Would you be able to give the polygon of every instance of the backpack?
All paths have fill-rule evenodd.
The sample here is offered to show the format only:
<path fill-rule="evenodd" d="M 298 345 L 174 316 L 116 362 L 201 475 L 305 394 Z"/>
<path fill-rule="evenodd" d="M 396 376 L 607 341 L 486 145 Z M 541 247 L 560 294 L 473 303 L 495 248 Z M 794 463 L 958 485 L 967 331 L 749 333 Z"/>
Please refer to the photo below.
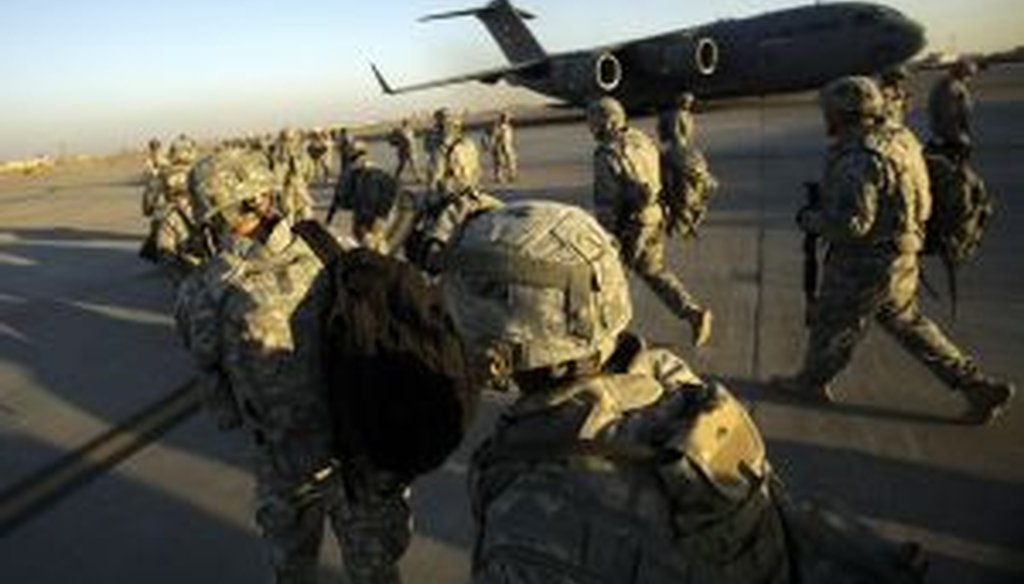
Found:
<path fill-rule="evenodd" d="M 414 266 L 365 249 L 343 251 L 330 233 L 315 221 L 303 221 L 292 228 L 323 260 L 332 282 L 333 300 L 326 318 L 325 346 L 330 410 L 334 427 L 335 452 L 340 461 L 364 455 L 377 467 L 408 481 L 439 466 L 458 447 L 475 411 L 479 393 L 468 380 L 461 344 L 443 306 L 439 288 L 428 283 Z"/>
<path fill-rule="evenodd" d="M 988 192 L 983 180 L 966 161 L 957 162 L 930 148 L 925 152 L 933 199 L 932 213 L 926 225 L 925 253 L 938 255 L 954 266 L 961 265 L 973 257 L 981 243 L 988 220 L 993 212 L 993 198 Z"/>

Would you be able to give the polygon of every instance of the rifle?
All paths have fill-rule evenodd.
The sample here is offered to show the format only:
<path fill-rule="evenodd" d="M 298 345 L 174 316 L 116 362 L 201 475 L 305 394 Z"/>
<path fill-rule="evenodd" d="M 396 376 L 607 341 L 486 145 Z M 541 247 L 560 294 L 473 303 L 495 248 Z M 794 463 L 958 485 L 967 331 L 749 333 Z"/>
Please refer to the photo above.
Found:
<path fill-rule="evenodd" d="M 819 277 L 819 269 L 818 244 L 821 234 L 805 231 L 802 247 L 804 257 L 803 264 L 803 287 L 805 302 L 805 323 L 810 325 L 812 309 L 818 299 Z M 805 212 L 819 209 L 821 205 L 821 191 L 820 184 L 816 182 L 804 182 L 805 204 L 797 213 L 797 222 L 800 223 L 799 218 Z"/>

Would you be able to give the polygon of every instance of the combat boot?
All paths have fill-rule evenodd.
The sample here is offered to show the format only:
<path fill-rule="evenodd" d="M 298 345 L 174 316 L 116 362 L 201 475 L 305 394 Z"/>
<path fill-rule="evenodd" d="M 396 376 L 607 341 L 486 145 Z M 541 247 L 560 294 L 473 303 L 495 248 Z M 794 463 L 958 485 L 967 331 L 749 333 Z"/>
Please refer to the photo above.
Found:
<path fill-rule="evenodd" d="M 970 424 L 977 425 L 987 424 L 996 418 L 1004 411 L 1015 392 L 1015 386 L 1009 382 L 996 380 L 988 377 L 980 376 L 966 382 L 959 387 L 967 400 L 967 406 L 964 416 L 965 421 Z"/>
<path fill-rule="evenodd" d="M 709 308 L 699 308 L 691 312 L 688 319 L 693 335 L 693 346 L 698 348 L 704 346 L 710 339 L 712 332 L 712 324 L 713 316 Z"/>
<path fill-rule="evenodd" d="M 773 389 L 779 391 L 789 396 L 805 401 L 812 401 L 826 403 L 833 403 L 837 401 L 834 396 L 832 390 L 831 385 L 826 383 L 821 385 L 810 382 L 799 374 L 792 376 L 776 376 L 771 378 L 768 385 Z"/>

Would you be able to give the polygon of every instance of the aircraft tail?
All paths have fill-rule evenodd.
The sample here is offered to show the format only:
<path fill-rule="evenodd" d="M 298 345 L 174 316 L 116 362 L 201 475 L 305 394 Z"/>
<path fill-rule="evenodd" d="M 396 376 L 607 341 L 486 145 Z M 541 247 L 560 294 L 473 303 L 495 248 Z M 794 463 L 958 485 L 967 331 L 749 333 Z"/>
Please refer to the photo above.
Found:
<path fill-rule="evenodd" d="M 419 20 L 423 22 L 469 16 L 475 16 L 484 24 L 510 63 L 517 64 L 545 59 L 547 55 L 524 21 L 535 18 L 532 14 L 514 7 L 509 0 L 494 0 L 482 8 L 449 12 L 425 16 Z"/>

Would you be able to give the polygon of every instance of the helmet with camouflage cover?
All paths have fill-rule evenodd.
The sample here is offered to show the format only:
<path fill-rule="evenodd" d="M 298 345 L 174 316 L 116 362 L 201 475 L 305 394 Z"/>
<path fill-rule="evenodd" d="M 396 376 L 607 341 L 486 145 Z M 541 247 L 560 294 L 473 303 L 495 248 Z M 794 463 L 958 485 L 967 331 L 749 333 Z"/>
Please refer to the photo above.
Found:
<path fill-rule="evenodd" d="M 194 166 L 189 175 L 189 190 L 192 195 L 197 218 L 203 222 L 214 222 L 219 219 L 230 225 L 243 213 L 257 209 L 262 201 L 266 201 L 278 188 L 278 183 L 261 156 L 251 152 L 231 149 L 222 151 L 202 159 Z"/>
<path fill-rule="evenodd" d="M 193 163 L 197 155 L 194 142 L 183 134 L 177 137 L 170 145 L 168 151 L 168 158 L 172 164 L 179 165 L 185 165 Z"/>
<path fill-rule="evenodd" d="M 849 76 L 841 78 L 826 85 L 820 92 L 820 103 L 827 119 L 847 123 L 867 119 L 880 119 L 884 114 L 884 99 L 875 82 L 868 77 L 860 76 Z"/>
<path fill-rule="evenodd" d="M 910 73 L 906 66 L 902 65 L 898 65 L 885 69 L 879 76 L 879 85 L 883 87 L 896 86 L 906 83 L 910 78 Z"/>
<path fill-rule="evenodd" d="M 588 126 L 595 137 L 610 135 L 626 127 L 627 121 L 625 110 L 620 102 L 612 97 L 606 96 L 589 103 L 587 110 Z"/>
<path fill-rule="evenodd" d="M 523 201 L 486 212 L 468 221 L 450 251 L 442 280 L 445 300 L 459 333 L 475 361 L 488 363 L 502 372 L 522 372 L 595 358 L 603 362 L 610 356 L 618 336 L 630 322 L 632 310 L 627 282 L 614 242 L 590 214 L 577 207 L 546 201 Z"/>

